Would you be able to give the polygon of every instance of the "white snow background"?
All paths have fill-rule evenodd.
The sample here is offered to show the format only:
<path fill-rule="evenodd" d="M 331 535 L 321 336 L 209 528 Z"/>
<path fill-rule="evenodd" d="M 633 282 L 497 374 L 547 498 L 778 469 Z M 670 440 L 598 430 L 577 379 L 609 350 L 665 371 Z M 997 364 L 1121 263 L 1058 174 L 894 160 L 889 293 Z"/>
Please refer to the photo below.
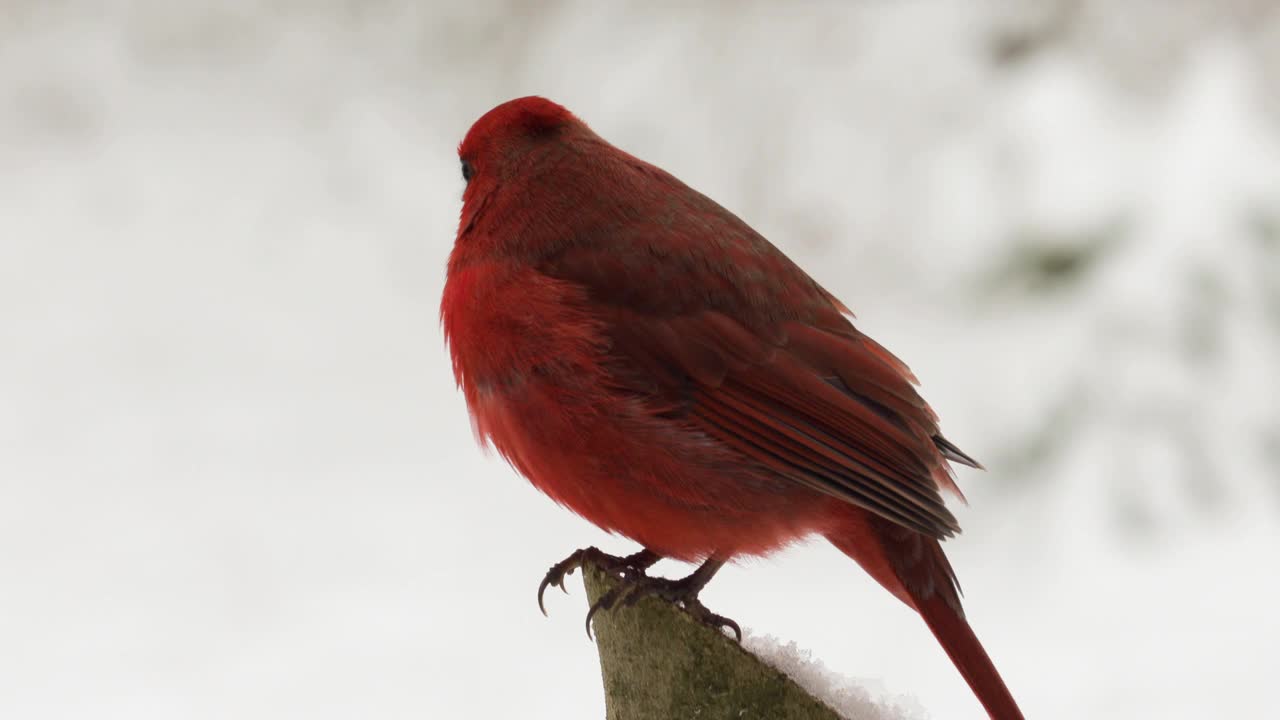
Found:
<path fill-rule="evenodd" d="M 437 326 L 437 308 L 463 190 L 454 148 L 473 119 L 500 101 L 535 92 L 563 102 L 612 142 L 671 171 L 744 217 L 845 300 L 866 330 L 912 365 L 951 438 L 992 469 L 959 477 L 972 505 L 956 510 L 967 532 L 949 544 L 972 623 L 1030 718 L 1262 717 L 1275 708 L 1280 481 L 1280 11 L 1256 2 L 708 3 L 694 10 L 636 2 L 102 2 L 8 1 L 0 12 L 0 718 L 601 718 L 603 705 L 595 652 L 582 631 L 583 592 L 549 596 L 550 620 L 538 614 L 533 591 L 547 566 L 583 544 L 633 551 L 559 508 L 474 445 Z M 816 543 L 726 569 L 703 596 L 713 609 L 811 652 L 830 672 L 861 679 L 939 719 L 981 718 L 981 709 L 922 624 L 831 547 Z"/>

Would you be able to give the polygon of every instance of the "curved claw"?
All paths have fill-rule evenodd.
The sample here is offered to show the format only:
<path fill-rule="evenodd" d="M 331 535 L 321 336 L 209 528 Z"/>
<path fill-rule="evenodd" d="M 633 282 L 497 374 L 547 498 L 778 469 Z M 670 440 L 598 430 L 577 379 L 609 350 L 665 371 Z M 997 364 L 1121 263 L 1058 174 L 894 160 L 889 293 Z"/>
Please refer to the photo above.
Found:
<path fill-rule="evenodd" d="M 549 578 L 544 577 L 544 578 L 540 584 L 537 593 L 537 600 L 539 608 L 544 617 L 548 616 L 544 603 L 544 593 L 546 588 L 551 584 L 552 584 Z"/>
<path fill-rule="evenodd" d="M 592 621 L 596 613 L 601 610 L 609 610 L 614 607 L 619 598 L 619 589 L 616 587 L 603 595 L 590 607 L 585 619 L 585 627 L 588 638 L 594 641 L 592 630 Z"/>
<path fill-rule="evenodd" d="M 626 557 L 618 557 L 607 554 L 594 547 L 590 547 L 577 550 L 550 568 L 539 585 L 537 593 L 538 606 L 543 615 L 547 616 L 544 599 L 545 591 L 550 586 L 559 587 L 564 593 L 568 594 L 565 578 L 588 562 L 593 563 L 607 571 L 621 573 L 624 578 L 644 577 L 644 570 L 660 559 L 658 555 L 646 549 Z"/>
<path fill-rule="evenodd" d="M 731 619 L 716 615 L 715 617 L 722 627 L 729 627 L 734 633 L 736 642 L 741 643 L 743 639 L 743 634 L 739 625 Z"/>
<path fill-rule="evenodd" d="M 537 597 L 539 608 L 543 615 L 547 616 L 544 601 L 545 590 L 550 586 L 557 586 L 567 595 L 568 591 L 564 581 L 566 576 L 572 574 L 575 569 L 579 567 L 592 551 L 597 552 L 594 548 L 578 549 L 568 557 L 552 566 L 547 572 L 540 584 L 537 593 Z"/>
<path fill-rule="evenodd" d="M 647 577 L 645 571 L 662 557 L 647 549 L 626 557 L 617 557 L 604 553 L 593 546 L 576 551 L 549 569 L 539 585 L 537 595 L 539 609 L 546 617 L 545 592 L 548 587 L 556 586 L 568 594 L 565 578 L 589 562 L 616 576 L 618 583 L 594 602 L 588 610 L 584 624 L 588 638 L 594 640 L 592 623 L 597 613 L 619 607 L 631 607 L 644 597 L 652 595 L 670 602 L 683 609 L 696 620 L 720 629 L 729 628 L 740 643 L 742 631 L 734 620 L 710 612 L 697 600 L 698 593 L 724 561 L 709 559 L 691 575 L 680 580 Z"/>
<path fill-rule="evenodd" d="M 592 620 L 595 614 L 600 608 L 599 603 L 595 603 L 589 610 L 585 619 L 585 631 L 589 640 L 594 641 L 594 638 L 592 630 Z"/>
<path fill-rule="evenodd" d="M 698 604 L 696 610 L 691 608 L 691 613 L 695 618 L 704 623 L 719 629 L 729 628 L 733 633 L 736 641 L 741 643 L 743 636 L 740 626 L 733 620 L 724 616 L 711 612 L 704 607 Z"/>

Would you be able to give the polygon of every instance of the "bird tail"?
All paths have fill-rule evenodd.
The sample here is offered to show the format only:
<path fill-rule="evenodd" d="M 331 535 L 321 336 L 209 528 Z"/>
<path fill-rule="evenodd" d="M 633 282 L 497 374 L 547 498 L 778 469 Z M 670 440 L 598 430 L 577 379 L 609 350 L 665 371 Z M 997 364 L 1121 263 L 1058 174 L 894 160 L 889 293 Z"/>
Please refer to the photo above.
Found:
<path fill-rule="evenodd" d="M 889 591 L 918 612 L 993 720 L 1023 720 L 1023 715 L 987 653 L 963 616 L 951 568 L 937 540 L 899 528 L 889 528 L 887 523 L 860 510 L 844 510 L 827 537 L 836 547 L 856 561 Z"/>
<path fill-rule="evenodd" d="M 987 653 L 965 619 L 949 605 L 941 594 L 935 592 L 930 598 L 914 601 L 917 609 L 936 638 L 993 720 L 1023 720 L 1023 715 Z"/>

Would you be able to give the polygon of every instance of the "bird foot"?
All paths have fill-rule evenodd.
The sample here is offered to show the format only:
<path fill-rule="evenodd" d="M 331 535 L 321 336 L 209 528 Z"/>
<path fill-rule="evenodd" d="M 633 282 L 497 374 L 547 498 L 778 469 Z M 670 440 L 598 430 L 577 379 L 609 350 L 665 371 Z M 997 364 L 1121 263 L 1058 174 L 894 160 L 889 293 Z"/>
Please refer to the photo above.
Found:
<path fill-rule="evenodd" d="M 546 617 L 543 595 L 549 586 L 555 586 L 568 593 L 564 583 L 566 577 L 586 564 L 593 564 L 605 571 L 615 575 L 622 580 L 645 576 L 645 570 L 660 559 L 658 555 L 646 549 L 625 557 L 620 557 L 607 554 L 594 547 L 590 547 L 576 550 L 568 557 L 552 566 L 547 572 L 539 586 L 537 595 L 539 608 Z"/>
<path fill-rule="evenodd" d="M 617 607 L 630 607 L 646 596 L 658 597 L 682 609 L 695 620 L 718 630 L 730 629 L 739 643 L 742 639 L 742 633 L 739 625 L 731 619 L 712 612 L 700 602 L 698 595 L 709 579 L 702 567 L 689 576 L 675 580 L 657 577 L 650 577 L 641 572 L 637 574 L 623 576 L 615 586 L 599 598 L 590 608 L 586 618 L 586 629 L 588 637 L 592 636 L 592 619 L 599 610 L 609 611 Z"/>

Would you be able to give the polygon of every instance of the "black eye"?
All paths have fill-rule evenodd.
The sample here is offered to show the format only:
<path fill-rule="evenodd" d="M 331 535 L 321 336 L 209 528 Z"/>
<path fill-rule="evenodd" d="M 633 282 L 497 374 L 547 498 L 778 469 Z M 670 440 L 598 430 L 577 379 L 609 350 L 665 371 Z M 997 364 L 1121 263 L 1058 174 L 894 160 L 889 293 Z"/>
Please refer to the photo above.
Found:
<path fill-rule="evenodd" d="M 474 171 L 470 163 L 465 160 L 461 160 L 461 170 L 464 181 L 469 182 L 474 175 Z"/>

